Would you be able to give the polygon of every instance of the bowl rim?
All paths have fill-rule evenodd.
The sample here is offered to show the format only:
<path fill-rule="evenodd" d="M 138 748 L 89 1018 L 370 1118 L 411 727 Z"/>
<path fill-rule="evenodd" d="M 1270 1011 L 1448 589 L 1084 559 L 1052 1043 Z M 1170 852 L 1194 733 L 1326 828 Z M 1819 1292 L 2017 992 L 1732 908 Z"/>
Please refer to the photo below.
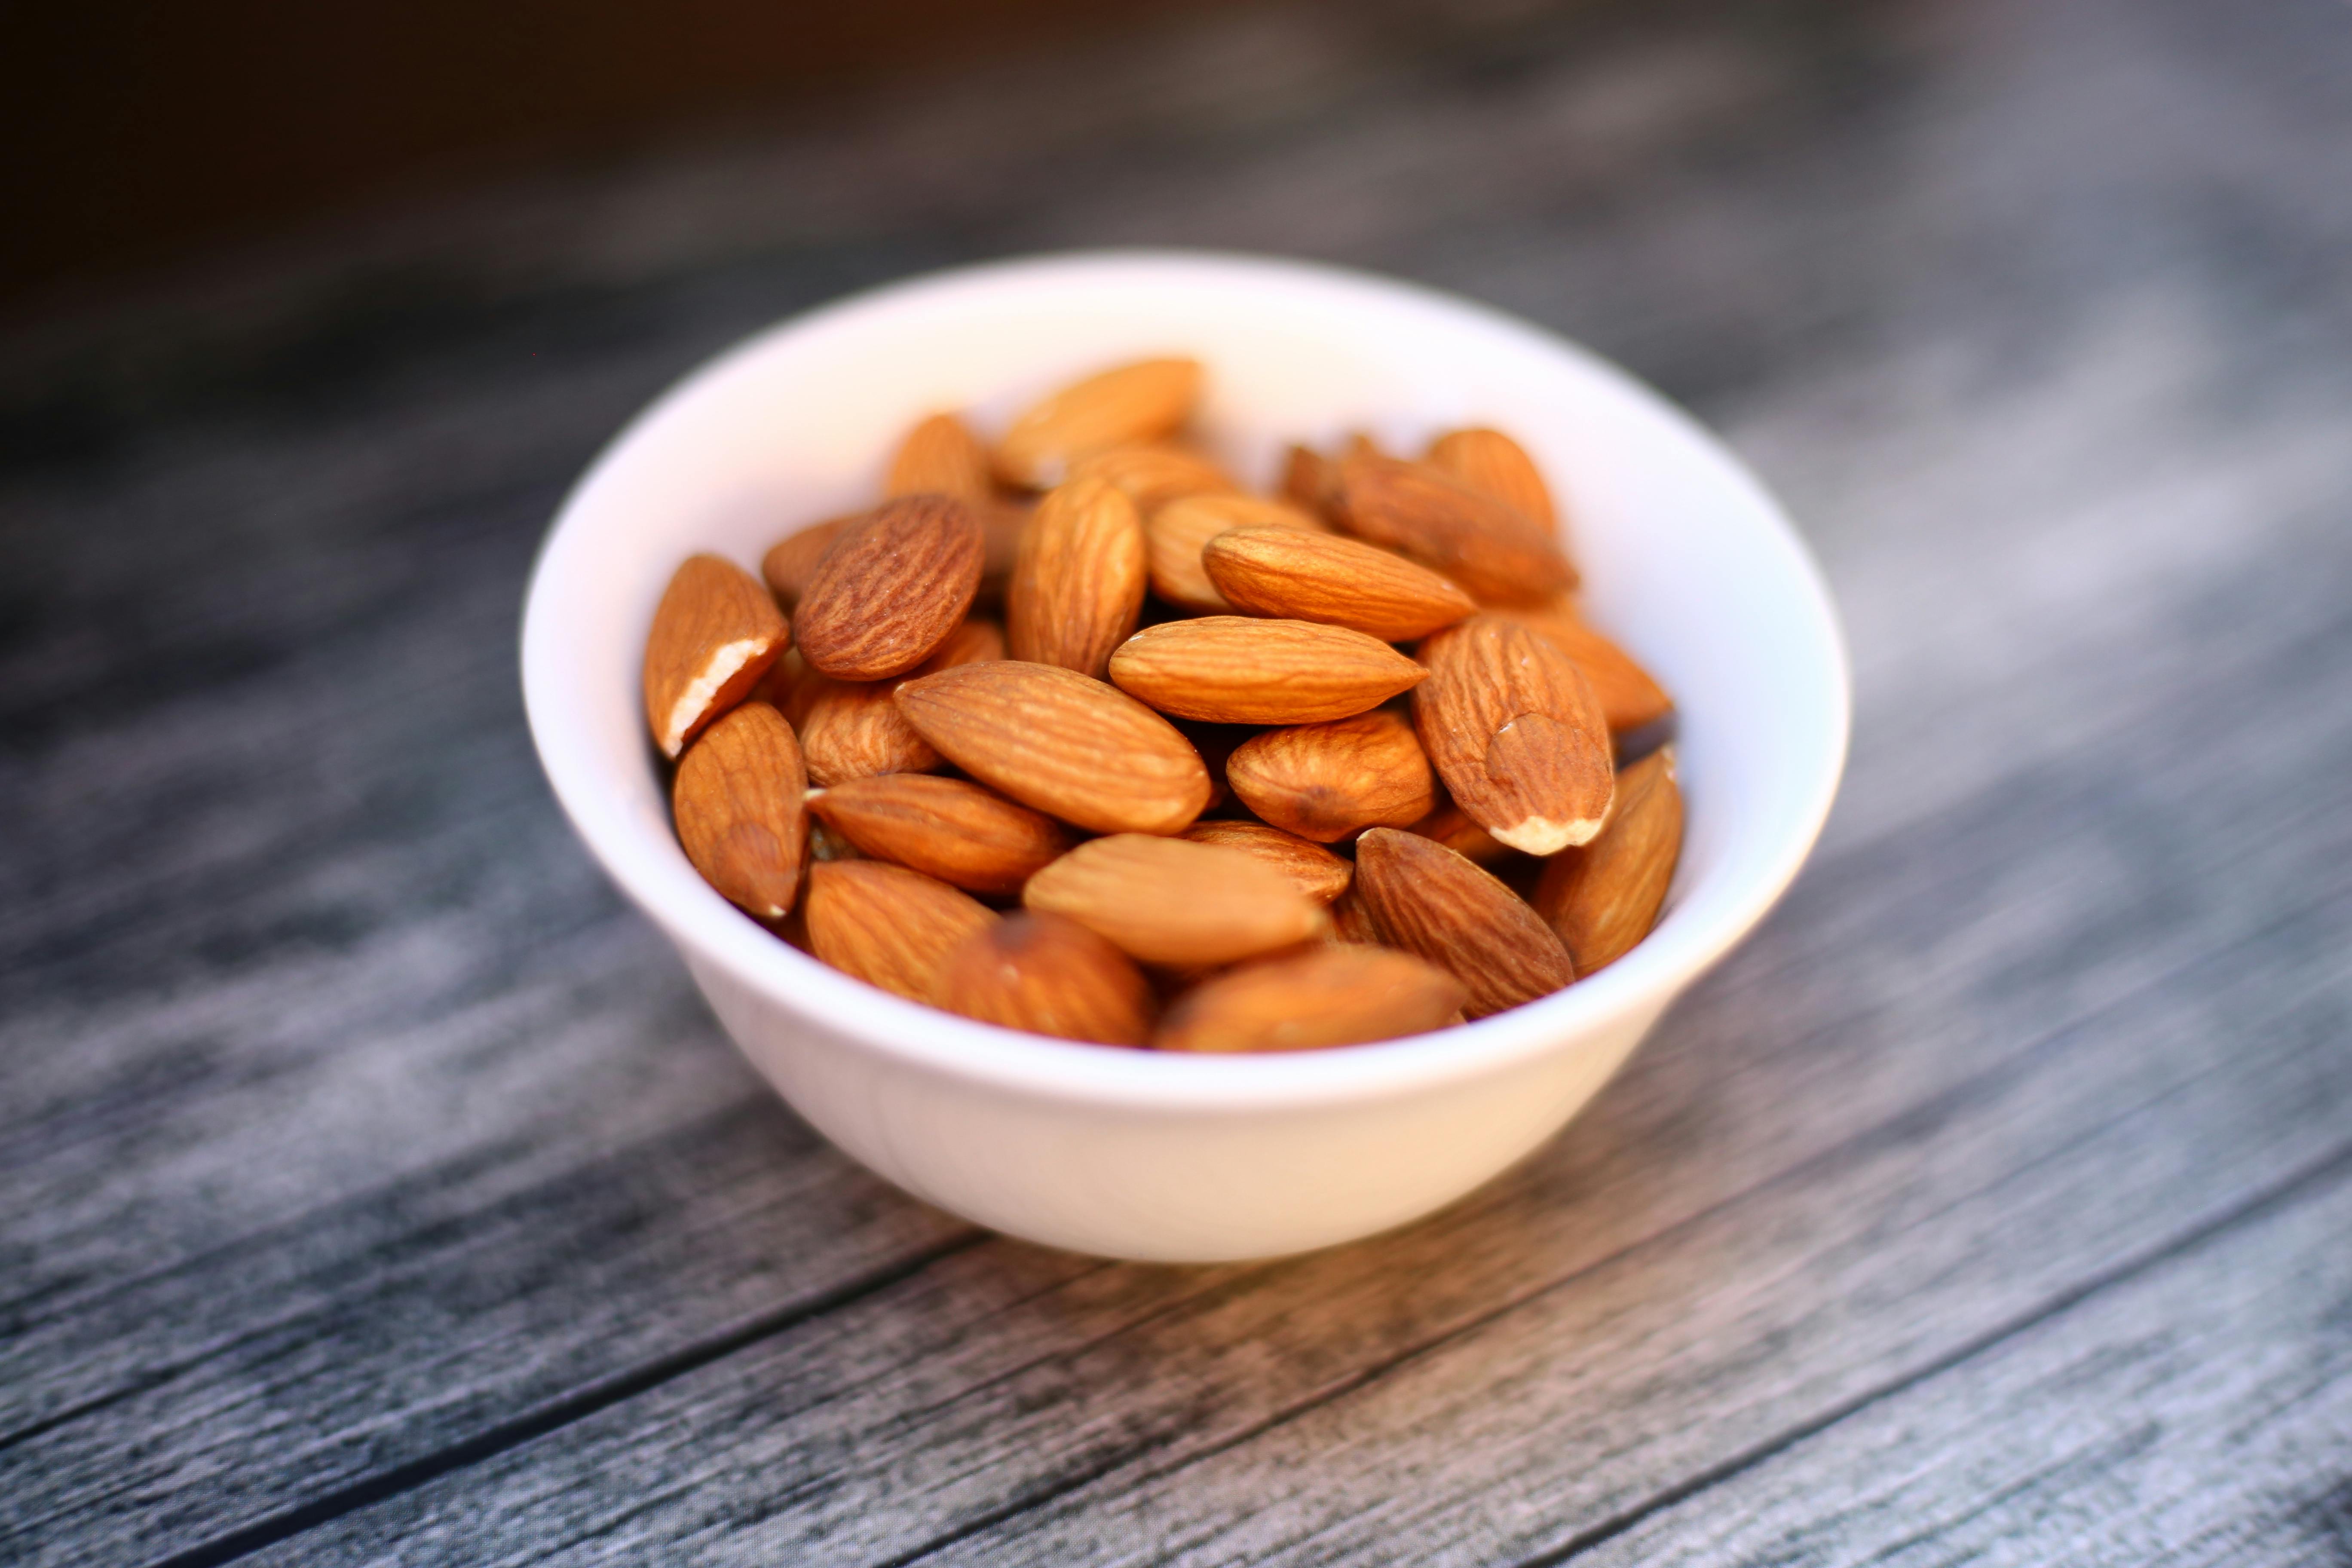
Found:
<path fill-rule="evenodd" d="M 1272 1110 L 1376 1100 L 1484 1076 L 1538 1055 L 1594 1044 L 1627 1020 L 1644 1024 L 1742 939 L 1787 889 L 1822 832 L 1841 781 L 1852 733 L 1852 675 L 1845 640 L 1822 572 L 1783 510 L 1746 463 L 1693 416 L 1622 368 L 1546 327 L 1432 287 L 1327 263 L 1212 250 L 1113 247 L 1050 252 L 935 270 L 856 291 L 789 316 L 704 359 L 640 409 L 604 446 L 567 492 L 535 553 L 525 591 L 520 653 L 527 721 L 543 769 L 567 818 L 604 872 L 678 948 L 692 970 L 713 964 L 739 984 L 824 1031 L 909 1066 L 1018 1095 L 1139 1111 Z M 673 841 L 655 852 L 636 818 L 598 795 L 601 766 L 575 734 L 553 675 L 561 648 L 546 603 L 568 562 L 569 542 L 583 503 L 626 453 L 706 389 L 789 336 L 852 328 L 858 319 L 939 295 L 1122 272 L 1352 292 L 1454 318 L 1573 362 L 1706 449 L 1762 520 L 1822 643 L 1825 738 L 1777 843 L 1734 892 L 1694 911 L 1694 887 L 1648 938 L 1603 971 L 1549 996 L 1480 1020 L 1404 1039 L 1293 1052 L 1227 1056 L 1151 1052 L 1054 1039 L 963 1018 L 871 987 L 792 947 L 736 910 L 684 865 Z"/>

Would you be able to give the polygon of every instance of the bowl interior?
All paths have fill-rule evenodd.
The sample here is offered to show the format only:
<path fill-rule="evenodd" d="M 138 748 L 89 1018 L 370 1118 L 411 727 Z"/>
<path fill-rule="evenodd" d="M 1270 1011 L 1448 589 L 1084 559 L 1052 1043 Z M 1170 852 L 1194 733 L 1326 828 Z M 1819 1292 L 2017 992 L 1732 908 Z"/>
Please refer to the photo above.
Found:
<path fill-rule="evenodd" d="M 1212 1095 L 1462 1070 L 1480 1056 L 1536 1047 L 1673 993 L 1745 931 L 1785 886 L 1818 832 L 1843 763 L 1849 705 L 1843 653 L 1820 579 L 1777 507 L 1743 468 L 1689 419 L 1606 363 L 1528 324 L 1410 286 L 1299 264 L 1198 256 L 1110 253 L 971 268 L 856 297 L 764 333 L 695 374 L 630 425 L 574 489 L 542 550 L 527 603 L 523 672 L 532 730 L 559 798 L 595 855 L 673 939 L 814 1020 L 975 1074 L 1165 1094 L 1175 1080 Z M 1288 440 L 1326 443 L 1360 427 L 1408 452 L 1446 426 L 1492 423 L 1528 446 L 1558 494 L 1591 617 L 1646 663 L 1678 699 L 1688 835 L 1667 914 L 1651 938 L 1609 971 L 1543 1002 L 1436 1037 L 1271 1058 L 1166 1058 L 1037 1040 L 918 1008 L 850 981 L 770 937 L 703 885 L 677 846 L 638 706 L 639 655 L 660 590 L 685 554 L 712 550 L 754 570 L 764 548 L 797 526 L 870 503 L 895 440 L 922 413 L 966 408 L 987 435 L 1030 398 L 1102 363 L 1160 352 L 1197 355 L 1210 373 L 1201 433 L 1249 484 L 1269 485 Z"/>

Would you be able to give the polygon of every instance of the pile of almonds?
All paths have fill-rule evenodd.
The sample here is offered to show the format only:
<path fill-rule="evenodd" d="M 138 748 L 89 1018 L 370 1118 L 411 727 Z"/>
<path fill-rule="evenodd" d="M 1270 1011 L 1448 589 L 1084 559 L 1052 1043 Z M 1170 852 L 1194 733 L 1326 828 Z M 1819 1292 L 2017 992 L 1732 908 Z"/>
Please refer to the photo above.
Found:
<path fill-rule="evenodd" d="M 1410 461 L 1359 437 L 1338 455 L 1292 447 L 1277 498 L 1252 495 L 1181 436 L 1202 382 L 1198 363 L 1175 357 L 1121 364 L 1065 388 L 1021 415 L 990 449 L 952 414 L 917 424 L 891 461 L 880 506 L 800 530 L 767 552 L 761 580 L 712 554 L 682 564 L 658 605 L 644 663 L 647 720 L 674 775 L 676 827 L 691 862 L 724 897 L 824 962 L 885 990 L 982 1021 L 1069 1039 L 1189 1051 L 1280 1050 L 1399 1037 L 1496 1013 L 1560 989 L 1624 954 L 1655 921 L 1681 847 L 1682 806 L 1664 739 L 1671 701 L 1627 653 L 1580 620 L 1548 487 L 1521 447 L 1495 429 L 1453 430 Z"/>

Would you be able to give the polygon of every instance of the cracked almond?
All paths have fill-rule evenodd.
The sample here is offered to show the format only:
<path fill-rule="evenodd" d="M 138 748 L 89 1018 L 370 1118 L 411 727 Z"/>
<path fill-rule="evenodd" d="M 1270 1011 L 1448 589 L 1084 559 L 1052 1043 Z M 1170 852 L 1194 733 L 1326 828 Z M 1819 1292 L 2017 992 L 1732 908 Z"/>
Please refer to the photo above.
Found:
<path fill-rule="evenodd" d="M 1425 639 L 1419 653 L 1430 679 L 1414 692 L 1414 719 L 1424 750 L 1457 806 L 1502 844 L 1541 857 L 1590 841 L 1610 808 L 1614 779 L 1608 727 L 1592 689 L 1568 656 L 1528 626 L 1501 614 L 1483 613 Z"/>
<path fill-rule="evenodd" d="M 1319 843 L 1336 842 L 1369 826 L 1405 826 L 1421 821 L 1432 809 L 1434 787 L 1430 765 L 1410 723 L 1394 711 L 1380 710 L 1344 720 L 1265 731 L 1237 747 L 1227 761 L 1226 780 L 1236 795 L 1249 809 L 1272 825 Z"/>
<path fill-rule="evenodd" d="M 1042 490 L 1062 481 L 1078 460 L 1107 447 L 1161 440 L 1183 426 L 1198 398 L 1202 377 L 1200 363 L 1189 358 L 1171 357 L 1135 361 L 1102 371 L 1065 386 L 1024 411 L 1000 439 L 994 455 L 998 472 L 1011 483 Z"/>
<path fill-rule="evenodd" d="M 1160 1049 L 1213 1053 L 1282 1051 L 1366 1043 L 1419 1034 L 1448 1026 L 1469 994 L 1455 976 L 1409 953 L 1373 946 L 1329 945 L 1304 952 L 1248 963 L 1205 981 L 1176 1001 L 1153 1042 Z"/>
<path fill-rule="evenodd" d="M 704 727 L 749 695 L 785 647 L 793 630 L 762 584 L 725 558 L 707 553 L 692 556 L 677 569 L 657 605 L 646 647 L 642 680 L 646 716 L 654 739 L 665 755 L 675 759 Z"/>
<path fill-rule="evenodd" d="M 1146 513 L 1146 533 L 1152 591 L 1171 605 L 1201 613 L 1231 613 L 1234 607 L 1211 581 L 1202 562 L 1203 547 L 1213 539 L 1234 529 L 1249 527 L 1301 530 L 1320 534 L 1323 526 L 1318 519 L 1286 502 L 1236 493 L 1188 496 L 1164 504 Z"/>
<path fill-rule="evenodd" d="M 1475 612 L 1477 603 L 1450 580 L 1400 555 L 1354 539 L 1287 528 L 1241 527 L 1210 538 L 1201 552 L 1202 569 L 1213 585 L 1234 607 L 1251 614 L 1336 625 L 1360 631 L 1384 642 L 1412 641 Z"/>
<path fill-rule="evenodd" d="M 998 915 L 960 889 L 906 868 L 872 860 L 820 861 L 810 868 L 805 915 L 808 938 L 815 956 L 835 968 L 909 1000 L 928 1003 L 933 995 L 946 958 L 969 936 L 999 920 Z"/>
<path fill-rule="evenodd" d="M 972 892 L 1007 895 L 1018 892 L 1027 878 L 1067 850 L 1070 837 L 1053 819 L 968 781 L 933 777 L 915 772 L 859 778 L 808 793 L 808 808 L 869 857 L 899 864 Z"/>
<path fill-rule="evenodd" d="M 1617 805 L 1600 835 L 1585 847 L 1562 852 L 1548 862 L 1534 898 L 1535 908 L 1562 939 L 1580 974 L 1589 974 L 1614 962 L 1639 942 L 1655 924 L 1678 859 L 1683 830 L 1683 806 L 1670 750 L 1663 750 L 1628 766 L 1619 777 Z"/>
<path fill-rule="evenodd" d="M 1426 461 L 1469 488 L 1506 502 L 1549 530 L 1555 529 L 1559 517 L 1550 491 L 1532 458 L 1515 439 L 1493 428 L 1475 427 L 1449 431 L 1434 439 L 1426 453 Z"/>
<path fill-rule="evenodd" d="M 1143 526 L 1134 504 L 1122 491 L 1101 479 L 1080 476 L 1053 489 L 1039 504 L 1023 536 L 1005 605 L 1008 643 L 1014 659 L 1063 667 L 1099 679 L 1112 650 L 1134 632 L 1148 581 Z"/>
<path fill-rule="evenodd" d="M 1187 840 L 1239 849 L 1283 874 L 1300 893 L 1327 905 L 1348 889 L 1354 871 L 1350 861 L 1322 846 L 1267 823 L 1221 819 L 1196 822 L 1180 836 Z"/>
<path fill-rule="evenodd" d="M 1356 537 L 1402 552 L 1446 576 L 1483 602 L 1504 604 L 1537 603 L 1574 585 L 1576 576 L 1549 529 L 1509 504 L 1467 486 L 1430 466 L 1359 451 L 1341 459 L 1336 521 Z"/>
<path fill-rule="evenodd" d="M 1561 989 L 1577 978 L 1571 960 L 1557 934 L 1530 907 L 1491 874 L 1431 839 L 1384 826 L 1369 830 L 1358 842 L 1356 890 L 1389 942 L 1453 973 L 1469 991 L 1464 1011 L 1472 1018 L 1486 1016 Z"/>
<path fill-rule="evenodd" d="M 737 707 L 709 727 L 680 761 L 672 792 L 674 817 L 681 844 L 694 868 L 724 897 L 756 916 L 772 920 L 787 914 L 794 903 L 806 839 L 802 756 L 792 728 L 775 709 L 755 701 Z"/>
<path fill-rule="evenodd" d="M 1054 914 L 1023 912 L 1003 918 L 967 937 L 944 961 L 933 996 L 934 1005 L 975 1020 L 1049 1037 L 1107 1045 L 1142 1046 L 1150 1037 L 1156 1002 L 1149 981 L 1134 962 L 1106 939 L 1076 922 Z"/>
<path fill-rule="evenodd" d="M 1239 849 L 1171 837 L 1121 833 L 1083 843 L 1033 876 L 1022 893 L 1025 908 L 1075 919 L 1143 963 L 1187 968 L 1224 963 L 1318 938 L 1329 929 L 1322 905 L 1300 893 L 1284 874 Z"/>
<path fill-rule="evenodd" d="M 873 680 L 903 674 L 927 658 L 961 623 L 978 588 L 983 557 L 983 530 L 971 507 L 948 496 L 922 495 L 891 500 L 844 530 L 818 565 L 797 610 L 795 643 L 813 669 L 839 679 Z"/>
<path fill-rule="evenodd" d="M 1291 724 L 1320 721 L 1360 713 L 1420 683 L 1427 671 L 1379 639 L 1346 628 L 1301 621 L 1206 616 L 1162 623 L 1137 633 L 1113 653 L 1108 665 L 1110 681 L 1157 709 L 1189 719 L 1253 724 Z"/>

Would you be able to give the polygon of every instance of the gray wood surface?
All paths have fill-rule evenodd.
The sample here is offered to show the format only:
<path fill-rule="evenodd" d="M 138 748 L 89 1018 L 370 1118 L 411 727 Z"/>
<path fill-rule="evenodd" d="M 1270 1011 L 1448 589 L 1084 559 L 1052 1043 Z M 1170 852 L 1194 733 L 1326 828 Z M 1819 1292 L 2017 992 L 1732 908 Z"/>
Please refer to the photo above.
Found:
<path fill-rule="evenodd" d="M 19 321 L 0 345 L 0 1561 L 32 1564 L 401 1562 L 2352 1563 L 2352 1323 L 2344 1243 L 2352 1109 L 2352 14 L 2336 2 L 1742 7 L 1265 7 L 914 84 L 730 142 L 354 219 L 163 285 Z M 848 287 L 971 256 L 1111 241 L 1213 244 L 1325 256 L 1431 279 L 1556 324 L 1646 374 L 1723 428 L 1790 501 L 1831 572 L 1856 655 L 1859 728 L 1850 782 L 1817 859 L 1759 935 L 1696 992 L 1566 1138 L 1450 1212 L 1391 1237 L 1277 1265 L 1194 1271 L 1093 1263 L 981 1236 L 863 1175 L 774 1102 L 731 1054 L 669 953 L 602 884 L 555 815 L 522 735 L 511 639 L 528 553 L 564 484 L 636 403 L 732 336 Z"/>

